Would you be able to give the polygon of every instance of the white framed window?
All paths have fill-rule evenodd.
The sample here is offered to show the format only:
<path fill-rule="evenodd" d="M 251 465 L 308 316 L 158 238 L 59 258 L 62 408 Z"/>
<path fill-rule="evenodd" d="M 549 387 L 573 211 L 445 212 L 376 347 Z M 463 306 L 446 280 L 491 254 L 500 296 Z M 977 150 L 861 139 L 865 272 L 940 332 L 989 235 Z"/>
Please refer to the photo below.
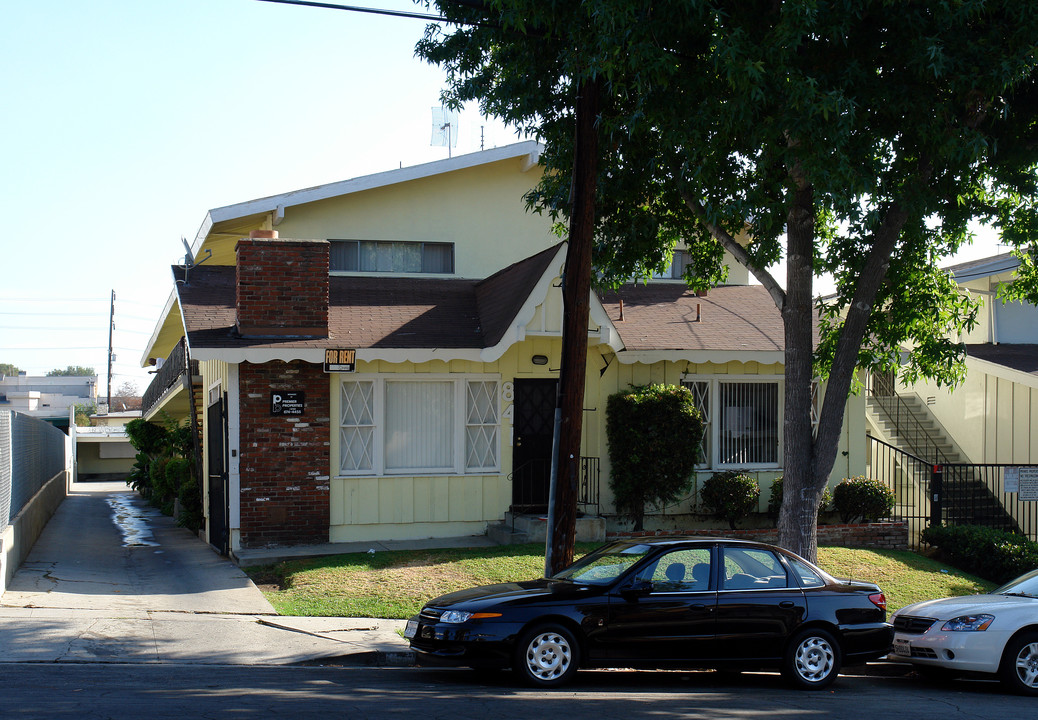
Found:
<path fill-rule="evenodd" d="M 466 471 L 478 471 L 486 469 L 494 469 L 498 467 L 499 430 L 498 407 L 498 382 L 493 381 L 468 381 L 467 386 L 466 451 Z"/>
<path fill-rule="evenodd" d="M 450 274 L 454 273 L 454 243 L 429 242 L 350 240 L 330 240 L 330 272 Z"/>
<path fill-rule="evenodd" d="M 683 279 L 685 268 L 689 263 L 690 257 L 686 250 L 675 249 L 672 254 L 672 260 L 668 267 L 664 270 L 653 274 L 653 279 L 675 279 L 679 280 Z"/>
<path fill-rule="evenodd" d="M 500 442 L 499 378 L 483 376 L 409 375 L 391 376 L 344 376 L 340 377 L 339 472 L 343 475 L 415 475 L 495 472 L 499 470 Z"/>
<path fill-rule="evenodd" d="M 341 384 L 340 401 L 340 471 L 345 474 L 361 471 L 370 472 L 374 466 L 374 383 L 370 381 L 346 381 Z"/>
<path fill-rule="evenodd" d="M 781 379 L 771 379 L 726 377 L 722 378 L 689 378 L 682 383 L 693 392 L 696 404 L 704 419 L 703 468 L 753 468 L 776 467 L 781 464 Z"/>

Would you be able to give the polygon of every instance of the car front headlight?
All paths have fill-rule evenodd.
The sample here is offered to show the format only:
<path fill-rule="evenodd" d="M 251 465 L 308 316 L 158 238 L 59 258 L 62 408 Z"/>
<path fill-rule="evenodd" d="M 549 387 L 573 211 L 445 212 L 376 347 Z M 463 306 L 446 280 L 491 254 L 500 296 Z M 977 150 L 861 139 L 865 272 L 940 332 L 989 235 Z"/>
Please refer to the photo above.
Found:
<path fill-rule="evenodd" d="M 942 631 L 949 631 L 956 632 L 960 631 L 971 632 L 982 631 L 987 630 L 995 618 L 991 614 L 962 615 L 948 621 L 941 627 Z"/>
<path fill-rule="evenodd" d="M 440 622 L 451 624 L 458 624 L 466 622 L 471 619 L 481 619 L 501 617 L 501 613 L 490 613 L 484 612 L 474 613 L 466 611 L 448 610 L 443 613 L 440 618 Z"/>

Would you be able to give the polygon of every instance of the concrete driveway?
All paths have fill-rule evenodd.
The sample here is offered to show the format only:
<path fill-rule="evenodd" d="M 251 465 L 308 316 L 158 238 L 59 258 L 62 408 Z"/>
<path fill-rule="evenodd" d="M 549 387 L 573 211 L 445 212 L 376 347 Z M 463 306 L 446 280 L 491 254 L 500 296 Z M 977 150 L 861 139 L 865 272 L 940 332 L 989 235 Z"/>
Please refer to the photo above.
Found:
<path fill-rule="evenodd" d="M 75 483 L 0 600 L 0 662 L 173 662 L 215 664 L 280 664 L 329 660 L 373 662 L 408 650 L 405 642 L 394 632 L 401 621 L 335 618 L 280 618 L 248 576 L 191 533 L 153 509 L 123 483 Z"/>
<path fill-rule="evenodd" d="M 44 531 L 3 596 L 3 606 L 97 610 L 134 610 L 250 614 L 276 614 L 273 608 L 243 571 L 183 528 L 178 528 L 123 483 L 76 483 Z"/>

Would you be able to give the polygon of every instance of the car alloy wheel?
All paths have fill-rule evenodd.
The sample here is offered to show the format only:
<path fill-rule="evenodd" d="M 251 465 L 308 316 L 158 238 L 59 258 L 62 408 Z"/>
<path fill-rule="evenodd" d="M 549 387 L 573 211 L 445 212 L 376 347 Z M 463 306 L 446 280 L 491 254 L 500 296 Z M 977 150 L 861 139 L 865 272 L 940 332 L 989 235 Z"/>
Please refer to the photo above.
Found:
<path fill-rule="evenodd" d="M 546 626 L 536 627 L 525 635 L 517 647 L 515 665 L 528 683 L 541 687 L 561 685 L 570 680 L 577 669 L 579 658 L 579 648 L 572 634 L 561 626 Z"/>
<path fill-rule="evenodd" d="M 799 633 L 792 639 L 783 662 L 783 674 L 797 686 L 803 689 L 820 689 L 826 687 L 834 681 L 839 673 L 841 665 L 840 649 L 834 638 L 827 631 L 812 629 Z"/>
<path fill-rule="evenodd" d="M 1002 664 L 1002 679 L 1016 691 L 1025 694 L 1038 695 L 1038 633 L 1029 632 L 1012 639 L 1007 645 Z"/>

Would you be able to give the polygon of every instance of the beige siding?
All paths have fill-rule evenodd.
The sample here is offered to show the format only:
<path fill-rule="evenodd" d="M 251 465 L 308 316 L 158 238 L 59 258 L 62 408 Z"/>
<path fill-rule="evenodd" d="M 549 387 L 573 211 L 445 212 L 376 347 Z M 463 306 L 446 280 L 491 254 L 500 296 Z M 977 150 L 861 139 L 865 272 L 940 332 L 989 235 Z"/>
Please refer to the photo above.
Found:
<path fill-rule="evenodd" d="M 906 390 L 930 401 L 929 408 L 946 433 L 960 449 L 969 463 L 1038 463 L 1038 426 L 1038 378 L 987 363 L 967 361 L 967 378 L 962 385 L 950 391 L 928 383 L 920 383 Z"/>

